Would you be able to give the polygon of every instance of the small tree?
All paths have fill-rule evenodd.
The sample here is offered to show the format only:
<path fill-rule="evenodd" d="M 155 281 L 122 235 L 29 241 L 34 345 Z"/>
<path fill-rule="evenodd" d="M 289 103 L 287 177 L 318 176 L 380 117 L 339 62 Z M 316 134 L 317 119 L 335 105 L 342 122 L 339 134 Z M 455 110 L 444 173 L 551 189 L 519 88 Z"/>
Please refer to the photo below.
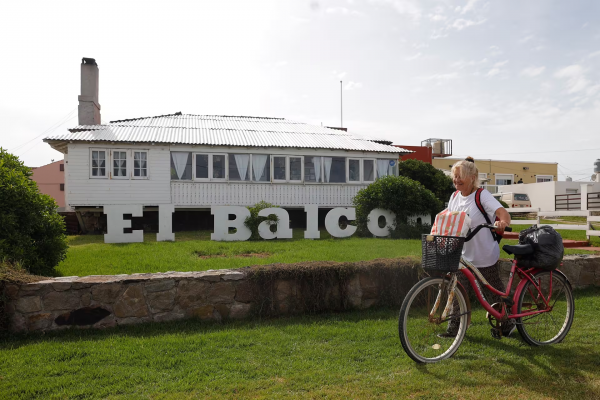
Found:
<path fill-rule="evenodd" d="M 409 159 L 398 163 L 399 176 L 404 176 L 421 183 L 426 188 L 432 192 L 443 203 L 448 202 L 452 193 L 456 190 L 453 186 L 452 179 L 444 174 L 442 171 L 430 164 L 419 160 Z"/>
<path fill-rule="evenodd" d="M 53 198 L 39 192 L 36 182 L 31 179 L 32 171 L 27 167 L 15 156 L 0 148 L 0 260 L 21 264 L 30 273 L 41 275 L 53 275 L 55 266 L 66 257 L 67 245 L 63 218 L 57 213 L 57 205 Z"/>
<path fill-rule="evenodd" d="M 429 230 L 429 225 L 419 225 L 409 222 L 409 217 L 428 214 L 433 216 L 443 208 L 443 203 L 435 197 L 433 193 L 418 182 L 403 176 L 387 176 L 377 180 L 365 188 L 360 190 L 354 198 L 353 203 L 356 209 L 356 222 L 359 234 L 364 235 L 370 234 L 367 227 L 369 213 L 376 208 L 391 210 L 396 216 L 396 227 L 391 235 L 395 237 L 416 237 Z"/>
<path fill-rule="evenodd" d="M 247 207 L 251 215 L 244 220 L 244 225 L 251 230 L 252 234 L 250 240 L 260 240 L 261 238 L 258 231 L 258 227 L 262 221 L 266 221 L 269 226 L 274 225 L 278 223 L 279 219 L 275 214 L 271 214 L 267 217 L 258 216 L 258 214 L 262 209 L 277 207 L 273 205 L 264 201 L 260 201 L 260 202 L 251 207 L 252 206 Z"/>

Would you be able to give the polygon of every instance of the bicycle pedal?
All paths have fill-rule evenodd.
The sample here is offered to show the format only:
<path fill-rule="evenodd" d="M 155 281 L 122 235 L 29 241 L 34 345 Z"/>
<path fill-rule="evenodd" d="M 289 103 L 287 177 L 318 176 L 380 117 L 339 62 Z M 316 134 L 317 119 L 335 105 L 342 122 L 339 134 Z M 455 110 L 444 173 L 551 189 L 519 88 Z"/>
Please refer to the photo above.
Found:
<path fill-rule="evenodd" d="M 501 331 L 495 328 L 491 328 L 491 334 L 492 338 L 499 340 L 503 339 L 502 338 Z"/>

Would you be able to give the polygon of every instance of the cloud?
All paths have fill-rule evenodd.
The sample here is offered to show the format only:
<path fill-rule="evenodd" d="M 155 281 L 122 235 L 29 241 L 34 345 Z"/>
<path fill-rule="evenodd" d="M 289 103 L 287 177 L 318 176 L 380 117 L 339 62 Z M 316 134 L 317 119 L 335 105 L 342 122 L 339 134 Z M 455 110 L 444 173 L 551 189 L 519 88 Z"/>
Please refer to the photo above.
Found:
<path fill-rule="evenodd" d="M 405 58 L 406 61 L 411 61 L 415 60 L 421 56 L 423 54 L 421 53 L 417 53 L 417 54 Z"/>
<path fill-rule="evenodd" d="M 495 57 L 500 55 L 504 53 L 503 52 L 498 46 L 494 45 L 492 45 L 491 47 L 490 45 L 489 52 L 490 56 Z"/>
<path fill-rule="evenodd" d="M 486 75 L 486 76 L 491 77 L 498 75 L 501 71 L 501 69 L 497 68 L 492 68 L 491 71 L 490 69 Z"/>
<path fill-rule="evenodd" d="M 561 69 L 554 74 L 555 77 L 561 79 L 566 79 L 567 81 L 566 85 L 568 93 L 576 93 L 581 91 L 587 88 L 590 82 L 585 76 L 585 70 L 581 65 L 574 64 Z"/>
<path fill-rule="evenodd" d="M 469 27 L 483 24 L 488 20 L 486 19 L 482 19 L 478 21 L 469 20 L 465 19 L 458 19 L 454 21 L 454 22 L 450 27 L 459 31 L 460 31 Z"/>
<path fill-rule="evenodd" d="M 527 35 L 529 36 L 525 36 L 525 37 L 518 40 L 518 43 L 523 44 L 524 44 L 532 40 L 536 36 L 532 35 Z"/>
<path fill-rule="evenodd" d="M 504 65 L 508 64 L 509 61 L 507 60 L 503 60 L 505 61 L 495 63 L 494 66 L 495 67 L 499 68 L 500 67 L 504 66 Z"/>
<path fill-rule="evenodd" d="M 458 73 L 454 72 L 450 73 L 440 74 L 436 74 L 425 77 L 418 78 L 425 81 L 433 82 L 439 85 L 443 84 L 452 80 L 454 80 L 458 78 L 459 77 Z"/>
<path fill-rule="evenodd" d="M 334 70 L 332 73 L 340 80 L 344 78 L 347 74 L 345 71 L 339 72 Z"/>
<path fill-rule="evenodd" d="M 357 89 L 361 89 L 363 86 L 364 85 L 360 82 L 357 82 L 351 81 L 347 83 L 344 88 L 349 91 Z"/>
<path fill-rule="evenodd" d="M 419 2 L 414 0 L 369 0 L 372 2 L 382 3 L 387 4 L 394 8 L 398 14 L 407 16 L 415 21 L 419 21 L 421 18 L 423 13 L 422 9 L 418 6 Z"/>
<path fill-rule="evenodd" d="M 535 77 L 540 75 L 545 71 L 545 67 L 543 66 L 539 67 L 535 67 L 531 66 L 524 69 L 520 72 L 520 75 L 530 77 Z"/>
<path fill-rule="evenodd" d="M 475 5 L 479 0 L 469 0 L 467 4 L 463 7 L 462 8 L 460 12 L 462 16 L 463 15 L 472 10 L 474 10 L 473 9 Z"/>
<path fill-rule="evenodd" d="M 345 7 L 328 7 L 325 11 L 326 14 L 334 14 L 347 15 L 362 16 L 363 14 L 355 10 L 351 10 Z"/>
<path fill-rule="evenodd" d="M 440 14 L 428 14 L 428 19 L 435 22 L 440 22 L 445 21 L 449 18 L 447 16 Z"/>

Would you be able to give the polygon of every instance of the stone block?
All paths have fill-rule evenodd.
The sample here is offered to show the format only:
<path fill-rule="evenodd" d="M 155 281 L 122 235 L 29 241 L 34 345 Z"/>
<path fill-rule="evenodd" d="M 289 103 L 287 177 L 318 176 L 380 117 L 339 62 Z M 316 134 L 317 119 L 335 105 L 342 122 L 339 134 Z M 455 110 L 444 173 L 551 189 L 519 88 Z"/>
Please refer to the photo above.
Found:
<path fill-rule="evenodd" d="M 158 313 L 153 316 L 153 320 L 156 322 L 162 322 L 180 320 L 185 318 L 185 314 L 181 313 L 171 312 L 164 312 L 162 313 Z"/>
<path fill-rule="evenodd" d="M 275 301 L 282 302 L 288 300 L 292 297 L 294 290 L 294 286 L 291 281 L 277 280 L 274 285 L 275 291 Z"/>
<path fill-rule="evenodd" d="M 7 284 L 5 287 L 4 293 L 6 297 L 10 300 L 14 300 L 18 298 L 19 286 L 12 284 Z"/>
<path fill-rule="evenodd" d="M 220 318 L 216 318 L 220 320 L 229 318 L 230 312 L 230 306 L 227 304 L 215 304 L 214 307 Z"/>
<path fill-rule="evenodd" d="M 51 285 L 54 290 L 58 292 L 61 291 L 65 291 L 71 288 L 72 284 L 71 282 L 52 282 Z"/>
<path fill-rule="evenodd" d="M 199 280 L 184 280 L 179 282 L 177 289 L 176 302 L 183 310 L 197 305 L 204 301 L 206 298 L 210 283 Z"/>
<path fill-rule="evenodd" d="M 175 281 L 172 279 L 168 279 L 166 280 L 160 280 L 147 282 L 145 285 L 146 292 L 148 293 L 166 291 L 172 289 L 175 285 Z"/>
<path fill-rule="evenodd" d="M 595 280 L 595 273 L 594 269 L 592 265 L 585 265 L 581 270 L 580 272 L 577 286 L 586 286 L 593 285 Z"/>
<path fill-rule="evenodd" d="M 147 293 L 146 297 L 148 305 L 153 313 L 164 311 L 168 311 L 173 309 L 175 302 L 175 298 L 176 292 L 175 288 L 171 288 L 173 289 L 167 291 L 153 292 Z"/>
<path fill-rule="evenodd" d="M 116 324 L 119 325 L 129 325 L 138 324 L 151 321 L 151 318 L 147 317 L 142 318 L 140 317 L 129 317 L 125 318 L 120 318 L 116 319 Z"/>
<path fill-rule="evenodd" d="M 126 318 L 135 317 L 139 318 L 148 316 L 148 308 L 144 296 L 142 285 L 139 284 L 128 287 L 117 300 L 113 308 L 115 316 L 119 318 Z M 120 320 L 118 324 L 121 324 Z"/>
<path fill-rule="evenodd" d="M 109 283 L 103 284 L 94 285 L 91 291 L 93 300 L 101 304 L 111 304 L 115 302 L 123 286 L 119 283 Z"/>
<path fill-rule="evenodd" d="M 101 328 L 99 329 L 110 328 L 115 327 L 117 324 L 116 320 L 114 316 L 115 315 L 110 315 L 105 318 L 99 321 L 92 326 L 94 328 Z"/>
<path fill-rule="evenodd" d="M 53 320 L 53 313 L 41 313 L 39 314 L 32 315 L 27 318 L 27 327 L 29 331 L 41 330 L 45 330 L 51 327 Z"/>
<path fill-rule="evenodd" d="M 361 307 L 362 309 L 366 309 L 371 307 L 377 303 L 378 301 L 378 299 L 367 299 L 362 301 Z"/>
<path fill-rule="evenodd" d="M 91 305 L 91 297 L 92 299 L 91 293 L 85 293 L 81 295 L 81 304 L 83 307 L 87 307 Z"/>
<path fill-rule="evenodd" d="M 379 298 L 379 287 L 378 283 L 375 278 L 371 274 L 367 273 L 360 273 L 359 278 L 362 295 L 362 299 L 375 299 Z"/>
<path fill-rule="evenodd" d="M 235 292 L 235 288 L 232 282 L 218 282 L 210 285 L 207 292 L 207 302 L 214 304 L 219 303 L 230 303 L 234 302 Z"/>
<path fill-rule="evenodd" d="M 26 296 L 28 297 L 23 297 L 17 300 L 15 305 L 15 309 L 19 312 L 25 313 L 36 312 L 41 311 L 41 300 L 39 296 Z"/>
<path fill-rule="evenodd" d="M 235 287 L 236 292 L 235 296 L 235 300 L 239 302 L 246 303 L 251 302 L 254 298 L 254 285 L 249 281 L 243 281 L 238 283 Z"/>
<path fill-rule="evenodd" d="M 21 314 L 18 313 L 11 315 L 9 319 L 9 330 L 12 332 L 23 332 L 27 331 L 27 327 L 26 318 Z"/>
<path fill-rule="evenodd" d="M 69 292 L 50 292 L 44 296 L 42 301 L 43 303 L 44 310 L 48 311 L 57 310 L 69 310 L 76 309 L 80 307 L 80 301 L 79 297 L 77 293 Z"/>
<path fill-rule="evenodd" d="M 244 273 L 236 271 L 232 271 L 226 273 L 221 276 L 221 279 L 225 281 L 235 281 L 244 279 L 245 275 Z"/>
<path fill-rule="evenodd" d="M 346 289 L 347 299 L 348 303 L 351 307 L 355 307 L 357 308 L 361 306 L 362 302 L 362 292 L 358 275 L 356 275 L 348 281 Z"/>
<path fill-rule="evenodd" d="M 194 317 L 199 318 L 205 320 L 214 319 L 214 307 L 211 305 L 203 305 L 198 307 L 197 307 L 187 310 L 187 314 L 191 317 Z"/>
<path fill-rule="evenodd" d="M 250 314 L 251 308 L 251 304 L 241 303 L 236 303 L 231 306 L 229 314 L 229 318 L 234 319 L 243 319 L 247 318 Z"/>
<path fill-rule="evenodd" d="M 221 277 L 224 273 L 221 271 L 206 271 L 197 277 L 197 278 L 201 280 L 212 282 L 217 282 L 221 281 Z"/>
<path fill-rule="evenodd" d="M 27 292 L 29 292 L 36 291 L 41 289 L 46 286 L 44 284 L 36 283 L 29 283 L 25 284 L 22 284 L 21 286 L 21 290 Z"/>
<path fill-rule="evenodd" d="M 92 283 L 80 282 L 73 282 L 71 288 L 75 290 L 78 290 L 92 287 L 93 285 Z"/>

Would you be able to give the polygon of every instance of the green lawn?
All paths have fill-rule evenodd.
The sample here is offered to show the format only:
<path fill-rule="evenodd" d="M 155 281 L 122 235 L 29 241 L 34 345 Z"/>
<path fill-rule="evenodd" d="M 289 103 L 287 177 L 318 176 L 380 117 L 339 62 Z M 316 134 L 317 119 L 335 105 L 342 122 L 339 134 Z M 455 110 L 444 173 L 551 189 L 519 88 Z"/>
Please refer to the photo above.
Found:
<path fill-rule="evenodd" d="M 530 347 L 521 340 L 519 334 L 497 341 L 490 337 L 489 326 L 481 309 L 477 310 L 462 346 L 453 358 L 434 365 L 418 366 L 404 354 L 397 335 L 397 310 L 379 310 L 218 324 L 193 321 L 121 327 L 105 331 L 75 330 L 28 336 L 0 337 L 0 399 L 52 399 L 83 398 L 113 399 L 272 398 L 344 398 L 513 399 L 597 399 L 600 388 L 600 325 L 597 316 L 600 305 L 600 289 L 575 292 L 577 313 L 571 331 L 562 344 L 544 347 Z"/>
<path fill-rule="evenodd" d="M 66 260 L 59 264 L 57 271 L 61 276 L 109 275 L 154 272 L 181 271 L 200 271 L 212 269 L 235 268 L 258 264 L 285 263 L 326 260 L 337 261 L 356 261 L 421 255 L 421 244 L 419 240 L 401 240 L 370 238 L 361 238 L 333 239 L 326 232 L 322 232 L 322 240 L 302 240 L 302 230 L 294 230 L 294 239 L 287 240 L 232 242 L 218 242 L 210 240 L 210 232 L 206 231 L 184 232 L 176 233 L 176 242 L 156 242 L 156 234 L 145 234 L 145 243 L 117 244 L 103 244 L 103 235 L 69 236 L 69 248 Z M 559 231 L 564 238 L 585 240 L 584 231 Z M 581 250 L 566 250 L 565 254 L 582 254 Z M 503 240 L 501 244 L 517 244 L 515 240 Z M 600 246 L 600 238 L 593 238 L 592 244 Z M 513 225 L 515 231 L 526 228 L 521 225 Z M 501 252 L 501 257 L 510 258 L 506 253 Z"/>

